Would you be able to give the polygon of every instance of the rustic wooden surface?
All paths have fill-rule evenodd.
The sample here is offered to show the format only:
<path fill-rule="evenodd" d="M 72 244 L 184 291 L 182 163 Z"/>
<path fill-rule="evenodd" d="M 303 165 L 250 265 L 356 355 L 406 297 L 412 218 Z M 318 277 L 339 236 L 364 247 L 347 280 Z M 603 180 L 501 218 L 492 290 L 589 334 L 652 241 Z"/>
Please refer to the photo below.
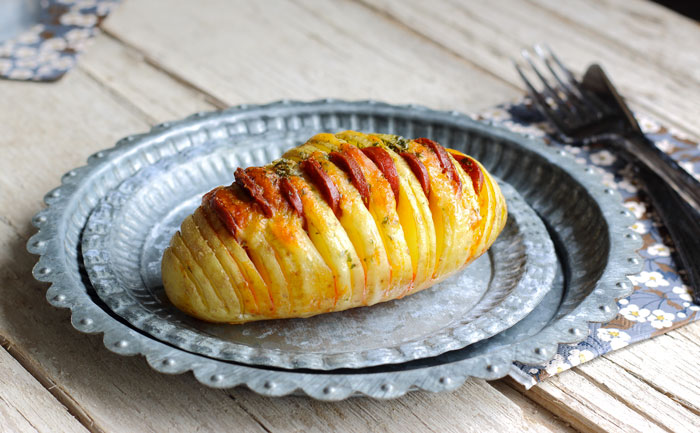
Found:
<path fill-rule="evenodd" d="M 354 399 L 338 403 L 323 403 L 299 397 L 268 399 L 242 389 L 223 391 L 202 387 L 190 375 L 168 376 L 153 372 L 141 358 L 118 357 L 104 349 L 100 336 L 81 335 L 72 329 L 67 312 L 51 308 L 43 299 L 46 286 L 33 280 L 29 272 L 36 260 L 23 247 L 33 232 L 28 220 L 42 207 L 42 194 L 56 186 L 62 173 L 83 163 L 89 153 L 111 146 L 119 137 L 146 130 L 152 124 L 234 104 L 264 102 L 285 98 L 312 99 L 321 97 L 366 98 L 472 112 L 522 95 L 523 89 L 509 62 L 524 46 L 546 40 L 579 72 L 593 59 L 602 62 L 634 106 L 691 135 L 700 136 L 700 25 L 649 2 L 605 0 L 570 2 L 548 0 L 481 2 L 400 0 L 278 1 L 208 1 L 126 0 L 103 24 L 103 31 L 76 68 L 56 84 L 0 82 L 0 186 L 0 431 L 132 431 L 136 432 L 245 431 L 451 432 L 472 431 L 700 431 L 700 387 L 697 378 L 700 356 L 700 323 L 607 355 L 556 376 L 527 392 L 508 379 L 490 383 L 473 379 L 451 394 L 414 393 L 393 401 Z"/>

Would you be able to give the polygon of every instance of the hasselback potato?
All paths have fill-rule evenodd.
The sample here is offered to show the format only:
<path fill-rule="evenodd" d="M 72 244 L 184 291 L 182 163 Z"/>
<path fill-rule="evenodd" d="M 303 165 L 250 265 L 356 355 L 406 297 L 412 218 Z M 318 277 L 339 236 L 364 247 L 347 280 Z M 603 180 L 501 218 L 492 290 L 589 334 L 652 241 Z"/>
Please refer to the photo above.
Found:
<path fill-rule="evenodd" d="M 497 183 L 476 160 L 424 138 L 409 140 L 397 136 L 346 131 L 336 134 L 320 133 L 302 145 L 286 152 L 283 157 L 263 167 L 237 168 L 233 185 L 216 188 L 205 195 L 199 208 L 186 218 L 162 257 L 162 278 L 167 296 L 177 308 L 197 318 L 213 322 L 243 323 L 256 320 L 303 317 L 368 305 L 403 297 L 424 289 L 460 270 L 487 250 L 504 227 L 507 216 L 506 204 Z"/>

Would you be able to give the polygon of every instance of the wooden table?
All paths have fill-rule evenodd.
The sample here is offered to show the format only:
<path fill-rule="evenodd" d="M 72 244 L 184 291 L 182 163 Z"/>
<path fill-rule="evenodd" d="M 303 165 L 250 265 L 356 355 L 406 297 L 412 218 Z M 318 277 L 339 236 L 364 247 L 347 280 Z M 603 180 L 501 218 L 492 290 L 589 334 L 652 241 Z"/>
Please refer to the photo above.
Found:
<path fill-rule="evenodd" d="M 318 98 L 377 99 L 395 103 L 418 103 L 435 108 L 473 112 L 524 94 L 510 61 L 524 46 L 546 40 L 579 72 L 593 59 L 602 62 L 635 107 L 692 136 L 700 136 L 700 28 L 698 24 L 651 3 L 639 1 L 581 1 L 569 8 L 554 0 L 488 2 L 371 0 L 321 1 L 208 1 L 126 0 L 103 25 L 103 31 L 75 69 L 55 84 L 0 81 L 0 146 L 5 156 L 0 161 L 0 345 L 0 431 L 123 431 L 134 432 L 251 431 L 563 431 L 700 431 L 700 323 L 607 355 L 559 375 L 526 392 L 511 381 L 472 380 L 451 394 L 414 393 L 392 401 L 359 399 L 327 404 L 300 397 L 264 398 L 244 389 L 216 390 L 202 386 L 190 375 L 168 376 L 152 371 L 143 359 L 119 357 L 104 349 L 100 336 L 81 335 L 70 326 L 68 312 L 50 307 L 43 298 L 47 286 L 35 281 L 29 272 L 37 259 L 25 251 L 25 242 L 34 232 L 29 218 L 42 207 L 42 194 L 57 185 L 63 172 L 82 164 L 90 153 L 112 146 L 118 138 L 197 111 L 289 98 L 308 100 Z"/>

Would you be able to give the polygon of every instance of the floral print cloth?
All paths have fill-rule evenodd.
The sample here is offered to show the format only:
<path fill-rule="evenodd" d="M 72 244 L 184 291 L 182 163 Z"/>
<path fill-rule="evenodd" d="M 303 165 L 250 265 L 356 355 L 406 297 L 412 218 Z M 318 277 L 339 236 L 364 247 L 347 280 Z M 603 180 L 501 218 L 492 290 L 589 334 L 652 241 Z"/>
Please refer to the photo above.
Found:
<path fill-rule="evenodd" d="M 622 196 L 626 207 L 638 220 L 630 227 L 642 237 L 644 246 L 638 251 L 644 262 L 643 270 L 640 274 L 627 276 L 634 287 L 634 291 L 629 297 L 618 300 L 619 316 L 607 323 L 589 323 L 589 336 L 578 344 L 562 344 L 554 358 L 547 365 L 535 366 L 516 364 L 519 369 L 531 377 L 531 386 L 551 376 L 611 351 L 625 347 L 633 343 L 660 335 L 691 322 L 700 319 L 700 306 L 693 304 L 689 287 L 680 279 L 678 267 L 672 256 L 674 246 L 636 181 L 631 166 L 613 153 L 599 145 L 576 147 L 558 143 L 550 137 L 551 145 L 563 148 L 574 155 L 577 162 L 597 167 L 606 186 L 617 189 Z M 696 178 L 700 180 L 700 146 L 683 132 L 663 126 L 651 118 L 641 115 L 637 118 L 642 129 L 658 148 L 668 153 Z M 485 111 L 476 116 L 480 120 L 503 126 L 515 132 L 540 138 L 550 136 L 551 130 L 541 116 L 526 99 L 523 103 L 506 105 Z"/>
<path fill-rule="evenodd" d="M 96 28 L 118 3 L 119 0 L 40 0 L 37 23 L 8 40 L 0 41 L 0 77 L 17 80 L 46 81 L 54 81 L 60 78 L 75 65 L 78 56 L 87 46 L 92 37 L 96 34 Z"/>

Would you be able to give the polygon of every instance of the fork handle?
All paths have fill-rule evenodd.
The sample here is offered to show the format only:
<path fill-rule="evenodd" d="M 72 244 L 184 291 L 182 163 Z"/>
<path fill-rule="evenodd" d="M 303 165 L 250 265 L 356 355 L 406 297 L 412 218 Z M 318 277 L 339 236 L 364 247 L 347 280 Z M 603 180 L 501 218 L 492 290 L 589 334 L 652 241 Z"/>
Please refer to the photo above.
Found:
<path fill-rule="evenodd" d="M 687 274 L 687 279 L 691 288 L 694 303 L 700 305 L 700 211 L 694 208 L 685 200 L 659 175 L 657 170 L 653 170 L 644 164 L 636 164 L 636 168 L 649 196 L 650 200 L 660 217 L 670 235 L 683 268 Z"/>
<path fill-rule="evenodd" d="M 624 149 L 648 168 L 656 173 L 663 181 L 669 185 L 693 208 L 697 211 L 700 211 L 700 182 L 684 169 L 673 159 L 645 137 L 636 135 L 625 137 L 621 143 Z"/>

